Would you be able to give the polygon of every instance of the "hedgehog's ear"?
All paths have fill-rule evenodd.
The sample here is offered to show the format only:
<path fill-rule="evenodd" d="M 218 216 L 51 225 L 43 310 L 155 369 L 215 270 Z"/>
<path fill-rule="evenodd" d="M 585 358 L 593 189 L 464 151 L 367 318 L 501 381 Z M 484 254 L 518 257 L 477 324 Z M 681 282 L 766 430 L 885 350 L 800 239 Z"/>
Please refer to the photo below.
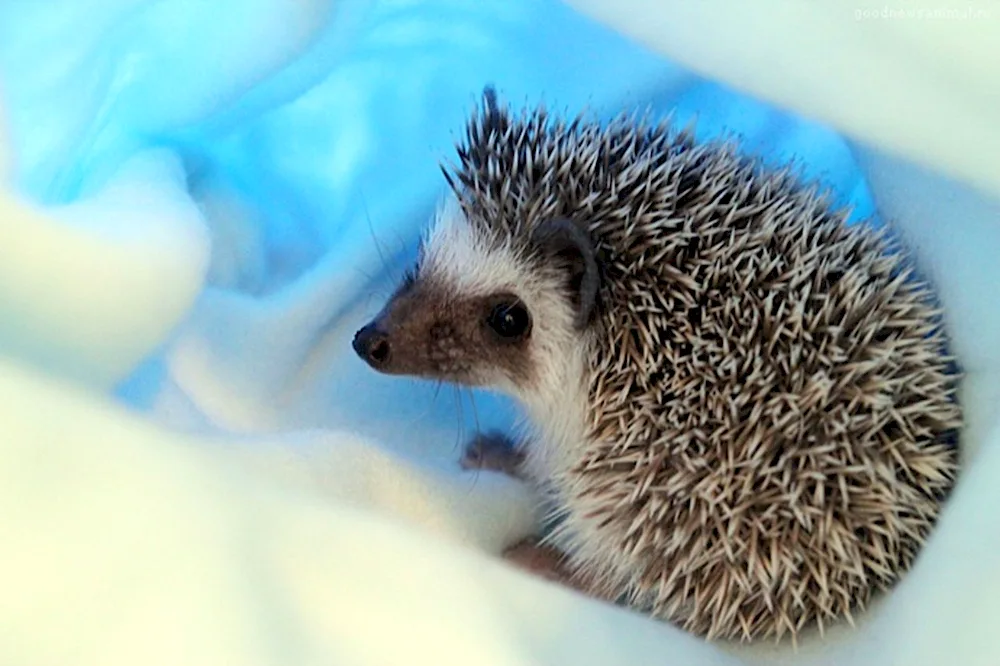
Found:
<path fill-rule="evenodd" d="M 589 322 L 595 306 L 599 284 L 599 273 L 593 244 L 588 234 L 575 223 L 565 218 L 559 217 L 541 222 L 532 232 L 532 243 L 541 254 L 558 265 L 566 271 L 568 285 L 576 315 L 575 322 L 577 329 L 584 329 Z"/>

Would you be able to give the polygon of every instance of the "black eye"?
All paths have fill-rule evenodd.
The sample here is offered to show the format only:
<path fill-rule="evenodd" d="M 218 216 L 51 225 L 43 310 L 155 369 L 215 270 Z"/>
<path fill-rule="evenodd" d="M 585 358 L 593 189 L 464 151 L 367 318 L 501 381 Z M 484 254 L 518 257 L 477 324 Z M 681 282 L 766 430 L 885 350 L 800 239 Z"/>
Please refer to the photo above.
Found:
<path fill-rule="evenodd" d="M 530 330 L 531 324 L 531 319 L 528 311 L 518 299 L 504 301 L 495 305 L 488 316 L 487 323 L 494 332 L 503 338 L 512 340 L 525 337 Z"/>

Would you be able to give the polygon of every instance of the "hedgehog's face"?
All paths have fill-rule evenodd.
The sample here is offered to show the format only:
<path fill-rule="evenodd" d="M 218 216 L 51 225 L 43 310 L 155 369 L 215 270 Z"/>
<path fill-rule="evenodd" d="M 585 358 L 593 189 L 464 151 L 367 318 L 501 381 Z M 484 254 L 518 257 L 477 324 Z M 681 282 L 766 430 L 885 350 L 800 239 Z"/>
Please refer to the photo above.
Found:
<path fill-rule="evenodd" d="M 404 282 L 375 319 L 357 333 L 353 344 L 357 354 L 376 370 L 387 374 L 416 376 L 478 386 L 491 386 L 524 396 L 548 382 L 579 355 L 581 331 L 587 325 L 596 299 L 597 271 L 589 241 L 580 229 L 562 218 L 541 223 L 527 239 L 499 238 L 483 224 L 472 224 L 454 204 L 443 211 L 423 247 L 418 267 Z"/>

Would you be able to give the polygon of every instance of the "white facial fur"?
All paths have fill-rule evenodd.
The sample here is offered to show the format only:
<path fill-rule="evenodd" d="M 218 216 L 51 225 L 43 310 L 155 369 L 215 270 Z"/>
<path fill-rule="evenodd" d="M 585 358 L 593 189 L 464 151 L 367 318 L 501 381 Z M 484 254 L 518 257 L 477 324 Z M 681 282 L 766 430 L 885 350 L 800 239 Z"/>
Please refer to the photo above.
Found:
<path fill-rule="evenodd" d="M 582 443 L 586 422 L 587 388 L 585 384 L 586 341 L 583 333 L 574 330 L 572 307 L 558 287 L 558 274 L 531 264 L 509 239 L 491 237 L 470 222 L 453 196 L 445 202 L 425 240 L 418 279 L 430 279 L 461 296 L 476 297 L 507 291 L 519 297 L 531 314 L 533 325 L 527 349 L 533 371 L 533 382 L 520 386 L 501 372 L 485 372 L 494 386 L 520 400 L 527 410 L 532 422 L 533 437 L 526 450 L 528 474 L 539 480 L 547 480 L 572 462 Z"/>

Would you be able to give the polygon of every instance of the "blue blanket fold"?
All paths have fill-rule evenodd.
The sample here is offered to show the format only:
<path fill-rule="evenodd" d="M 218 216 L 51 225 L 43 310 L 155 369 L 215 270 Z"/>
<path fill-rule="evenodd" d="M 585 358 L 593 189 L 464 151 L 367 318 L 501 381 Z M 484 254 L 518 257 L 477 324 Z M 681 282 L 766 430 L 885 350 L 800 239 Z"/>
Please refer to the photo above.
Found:
<path fill-rule="evenodd" d="M 655 116 L 672 113 L 680 124 L 696 118 L 699 136 L 738 133 L 749 149 L 775 160 L 797 159 L 861 217 L 873 211 L 867 191 L 843 141 L 830 130 L 794 118 L 694 76 L 553 0 L 378 2 L 363 1 L 282 3 L 264 0 L 73 3 L 6 3 L 0 10 L 0 70 L 15 149 L 15 186 L 42 205 L 66 204 L 96 195 L 132 156 L 163 147 L 182 158 L 190 196 L 200 205 L 213 242 L 205 292 L 189 326 L 205 334 L 208 358 L 226 354 L 227 382 L 248 390 L 284 377 L 277 369 L 246 371 L 262 365 L 300 367 L 331 329 L 348 336 L 354 309 L 377 309 L 380 295 L 411 259 L 421 233 L 445 191 L 438 164 L 452 156 L 452 146 L 483 85 L 491 81 L 512 105 L 544 103 L 555 111 L 593 113 L 605 119 L 624 111 L 650 109 Z M 228 294 L 288 319 L 287 328 L 257 339 L 262 327 L 211 310 Z M 342 392 L 357 393 L 356 383 L 376 380 L 345 377 Z M 402 390 L 426 395 L 428 387 L 406 384 Z M 314 312 L 295 321 L 288 309 Z"/>

